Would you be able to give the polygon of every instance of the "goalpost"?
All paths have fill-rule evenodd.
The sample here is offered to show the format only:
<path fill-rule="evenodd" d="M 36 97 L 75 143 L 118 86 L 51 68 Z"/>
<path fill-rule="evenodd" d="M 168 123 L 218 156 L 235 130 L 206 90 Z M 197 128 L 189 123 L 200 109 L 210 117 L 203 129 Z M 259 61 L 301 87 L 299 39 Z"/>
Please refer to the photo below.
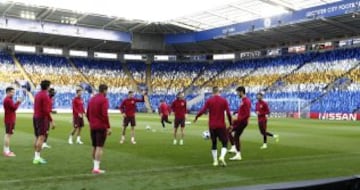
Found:
<path fill-rule="evenodd" d="M 265 99 L 269 106 L 270 112 L 270 117 L 283 117 L 302 118 L 309 118 L 310 114 L 310 111 L 309 100 L 297 98 L 284 98 L 280 99 Z"/>

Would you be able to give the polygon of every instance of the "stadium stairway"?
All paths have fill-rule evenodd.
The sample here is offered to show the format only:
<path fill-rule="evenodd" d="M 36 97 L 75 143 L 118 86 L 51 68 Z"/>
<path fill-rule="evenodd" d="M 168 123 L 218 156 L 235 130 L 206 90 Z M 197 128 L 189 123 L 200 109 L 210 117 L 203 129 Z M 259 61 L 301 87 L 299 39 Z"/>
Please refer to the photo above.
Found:
<path fill-rule="evenodd" d="M 171 89 L 172 84 L 173 85 L 175 77 L 175 75 L 173 75 L 170 79 L 169 78 L 170 82 L 167 87 L 167 89 Z"/>
<path fill-rule="evenodd" d="M 19 61 L 14 54 L 11 54 L 11 56 L 15 65 L 20 71 L 21 73 L 27 81 L 29 81 L 30 84 L 32 89 L 35 89 L 35 86 L 30 76 L 29 75 L 22 66 Z"/>
<path fill-rule="evenodd" d="M 243 76 L 239 78 L 238 77 L 238 81 L 241 81 L 249 76 L 257 70 L 257 67 L 253 67 L 252 70 Z M 222 91 L 227 92 L 232 90 L 234 86 L 235 85 L 241 85 L 239 82 L 235 84 L 232 84 L 231 84 L 223 88 Z M 215 77 L 214 79 L 216 79 Z"/>
<path fill-rule="evenodd" d="M 148 92 L 152 93 L 151 77 L 151 62 L 146 62 L 146 67 L 145 78 L 145 82 L 148 89 Z M 152 111 L 151 105 L 150 101 L 148 97 L 146 97 L 144 98 L 145 102 L 145 106 L 146 108 L 148 113 L 151 113 Z"/>
<path fill-rule="evenodd" d="M 201 92 L 201 93 L 192 99 L 187 102 L 187 107 L 190 108 L 194 105 L 198 104 L 199 103 L 204 100 L 205 100 L 205 92 Z"/>
<path fill-rule="evenodd" d="M 360 62 L 358 62 L 358 63 L 347 71 L 343 73 L 338 77 L 326 85 L 323 89 L 327 91 L 325 92 L 327 92 L 333 89 L 337 86 L 335 83 L 335 82 L 344 77 L 350 73 L 358 67 L 360 66 Z"/>
<path fill-rule="evenodd" d="M 204 82 L 204 83 L 199 86 L 200 90 L 201 89 L 206 86 L 206 85 L 210 83 L 214 80 L 221 74 L 226 71 L 228 67 L 224 67 L 223 69 L 218 72 L 212 77 L 208 80 Z M 228 66 L 230 66 L 229 64 Z"/>
<path fill-rule="evenodd" d="M 128 68 L 126 61 L 124 62 L 122 62 L 122 67 L 125 73 L 129 78 L 132 84 L 131 83 L 132 87 L 132 88 L 137 89 L 138 89 L 138 83 L 134 78 L 132 74 Z"/>
<path fill-rule="evenodd" d="M 317 52 L 316 51 L 315 55 L 308 59 L 309 60 L 303 60 L 305 61 L 301 64 L 300 64 L 294 69 L 288 73 L 286 73 L 280 76 L 279 77 L 277 80 L 263 90 L 266 92 L 269 91 L 276 90 L 276 87 L 278 83 L 282 81 L 288 77 L 292 75 L 297 71 L 307 64 L 311 64 L 311 61 L 318 57 L 319 53 Z"/>
<path fill-rule="evenodd" d="M 73 62 L 70 58 L 67 58 L 68 63 L 79 73 L 80 73 L 81 77 L 86 83 L 90 84 L 93 89 L 95 89 L 93 85 L 84 73 L 83 74 L 80 70 Z"/>
<path fill-rule="evenodd" d="M 35 89 L 35 86 L 30 76 L 29 75 L 22 66 L 14 54 L 11 54 L 11 56 L 15 65 L 20 71 L 21 73 L 24 77 L 29 83 L 31 87 L 31 89 Z M 26 90 L 26 93 L 30 99 L 33 104 L 34 101 L 34 96 L 31 92 Z"/>
<path fill-rule="evenodd" d="M 152 113 L 153 111 L 151 107 L 151 104 L 148 96 L 145 96 L 144 99 L 145 103 L 145 107 L 148 113 Z"/>
<path fill-rule="evenodd" d="M 190 94 L 191 92 L 191 88 L 195 83 L 204 73 L 206 69 L 206 67 L 204 67 L 192 81 L 190 84 L 191 85 L 186 86 L 183 91 L 185 94 L 186 95 Z"/>
<path fill-rule="evenodd" d="M 352 71 L 356 69 L 356 68 L 360 66 L 360 62 L 357 63 L 357 64 L 345 72 L 340 75 L 340 76 L 336 78 L 332 81 L 330 82 L 323 88 L 324 92 L 317 97 L 310 101 L 311 102 L 303 107 L 304 108 L 305 108 L 312 105 L 313 104 L 319 101 L 330 92 L 338 86 L 334 83 L 337 81 L 341 78 L 345 77 L 347 75 Z"/>
<path fill-rule="evenodd" d="M 152 88 L 151 81 L 152 77 L 151 74 L 152 76 L 151 69 L 151 61 L 149 64 L 147 61 L 146 66 L 145 79 L 145 83 L 147 87 L 149 92 L 151 93 L 152 92 Z"/>

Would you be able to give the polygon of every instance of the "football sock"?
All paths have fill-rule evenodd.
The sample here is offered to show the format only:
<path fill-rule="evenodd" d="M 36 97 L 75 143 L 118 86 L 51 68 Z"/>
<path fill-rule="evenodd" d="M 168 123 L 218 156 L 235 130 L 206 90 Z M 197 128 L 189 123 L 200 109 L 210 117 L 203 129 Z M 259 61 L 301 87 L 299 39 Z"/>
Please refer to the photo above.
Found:
<path fill-rule="evenodd" d="M 100 168 L 100 161 L 94 160 L 94 168 L 92 169 L 96 170 L 99 170 Z"/>
<path fill-rule="evenodd" d="M 216 161 L 217 159 L 217 150 L 212 150 L 211 153 L 212 151 L 213 160 Z"/>
<path fill-rule="evenodd" d="M 225 158 L 225 156 L 227 152 L 227 148 L 226 147 L 222 147 L 221 150 L 221 155 L 220 156 L 221 158 Z"/>
<path fill-rule="evenodd" d="M 40 159 L 41 158 L 40 153 L 41 152 L 35 152 L 34 160 L 35 159 Z"/>
<path fill-rule="evenodd" d="M 5 146 L 4 147 L 4 151 L 5 153 L 9 153 L 10 152 L 10 148 Z"/>

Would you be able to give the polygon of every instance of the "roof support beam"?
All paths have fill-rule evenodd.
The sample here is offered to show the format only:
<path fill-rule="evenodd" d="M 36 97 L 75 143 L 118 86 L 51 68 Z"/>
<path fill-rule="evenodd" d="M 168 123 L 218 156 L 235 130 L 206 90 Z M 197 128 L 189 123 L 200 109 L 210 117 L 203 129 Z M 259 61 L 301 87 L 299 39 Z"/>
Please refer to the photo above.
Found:
<path fill-rule="evenodd" d="M 188 24 L 176 21 L 172 21 L 168 23 L 175 25 L 176 25 L 180 27 L 188 29 L 194 31 L 199 31 L 203 29 L 203 28 L 195 26 L 188 25 Z"/>
<path fill-rule="evenodd" d="M 67 46 L 67 49 L 69 49 L 73 47 L 81 41 L 82 39 L 79 38 Z"/>
<path fill-rule="evenodd" d="M 93 47 L 91 49 L 95 50 L 102 46 L 106 44 L 106 42 L 104 41 L 102 41 Z"/>
<path fill-rule="evenodd" d="M 226 20 L 230 21 L 234 23 L 236 23 L 238 22 L 230 18 L 219 14 L 212 11 L 205 11 L 206 13 L 216 16 L 220 18 L 222 18 Z"/>
<path fill-rule="evenodd" d="M 12 43 L 16 42 L 16 41 L 22 37 L 25 33 L 26 32 L 19 32 L 19 33 L 12 37 L 9 41 Z"/>
<path fill-rule="evenodd" d="M 13 0 L 9 5 L 4 11 L 2 15 L 3 17 L 6 16 L 7 12 L 15 5 L 15 3 Z"/>
<path fill-rule="evenodd" d="M 231 4 L 228 6 L 233 7 L 237 9 L 251 14 L 257 16 L 262 17 L 262 15 L 257 12 L 247 9 L 245 9 L 239 6 L 234 4 Z"/>
<path fill-rule="evenodd" d="M 138 28 L 143 26 L 147 24 L 144 23 L 139 23 L 135 25 L 128 29 L 128 31 L 132 32 L 133 31 Z"/>
<path fill-rule="evenodd" d="M 173 28 L 169 27 L 165 24 L 161 25 L 160 23 L 159 27 L 164 29 L 166 29 L 162 32 L 165 33 L 164 31 L 167 31 L 165 30 L 170 31 L 170 33 L 176 33 L 176 32 Z"/>
<path fill-rule="evenodd" d="M 36 19 L 40 20 L 44 20 L 55 12 L 56 8 L 47 8 L 47 9 L 40 13 L 36 16 Z"/>
<path fill-rule="evenodd" d="M 81 21 L 87 17 L 88 16 L 90 15 L 88 14 L 84 14 L 82 15 L 79 17 L 78 17 L 76 21 L 77 21 L 77 23 Z"/>
<path fill-rule="evenodd" d="M 350 25 L 346 25 L 342 23 L 335 21 L 324 18 L 321 18 L 321 21 L 336 27 L 346 31 L 350 31 L 354 33 L 355 34 L 359 34 L 360 32 L 360 30 L 357 28 L 355 28 Z"/>
<path fill-rule="evenodd" d="M 101 27 L 104 29 L 114 23 L 118 21 L 119 20 L 121 19 L 119 18 L 115 18 L 113 19 Z"/>
<path fill-rule="evenodd" d="M 268 4 L 274 6 L 282 7 L 286 10 L 292 12 L 297 11 L 288 5 L 285 4 L 288 4 L 280 0 L 260 0 L 260 1 Z"/>
<path fill-rule="evenodd" d="M 55 38 L 55 36 L 51 36 L 47 37 L 43 42 L 42 40 L 41 46 L 45 45 L 47 43 L 51 40 Z"/>
<path fill-rule="evenodd" d="M 216 26 L 214 25 L 208 24 L 210 23 L 202 22 L 200 21 L 191 17 L 185 17 L 185 19 L 198 23 L 202 25 L 205 25 L 211 28 L 212 26 L 212 28 L 216 28 Z"/>

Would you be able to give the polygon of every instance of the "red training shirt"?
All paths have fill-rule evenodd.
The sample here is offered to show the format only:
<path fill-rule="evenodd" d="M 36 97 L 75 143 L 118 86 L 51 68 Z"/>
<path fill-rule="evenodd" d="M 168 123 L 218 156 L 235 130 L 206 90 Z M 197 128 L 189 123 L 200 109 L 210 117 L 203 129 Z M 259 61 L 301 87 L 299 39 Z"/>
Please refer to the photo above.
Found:
<path fill-rule="evenodd" d="M 20 104 L 20 102 L 17 102 L 14 104 L 12 97 L 8 96 L 7 95 L 3 102 L 3 106 L 5 111 L 4 122 L 6 124 L 14 124 L 16 120 L 16 111 Z"/>
<path fill-rule="evenodd" d="M 52 109 L 53 107 L 54 101 L 53 97 L 48 96 L 50 97 L 51 104 L 50 102 L 50 109 L 52 113 Z M 53 120 L 51 113 L 50 112 L 50 116 L 49 121 L 52 122 Z"/>
<path fill-rule="evenodd" d="M 85 113 L 83 100 L 82 99 L 82 98 L 77 96 L 73 99 L 72 103 L 73 115 L 73 117 L 77 118 L 75 117 L 79 117 L 79 114 L 83 114 Z"/>
<path fill-rule="evenodd" d="M 50 115 L 52 108 L 52 102 L 48 94 L 48 91 L 46 90 L 42 90 L 36 94 L 34 102 L 34 118 L 49 119 L 50 121 L 51 117 Z"/>
<path fill-rule="evenodd" d="M 121 113 L 125 113 L 126 117 L 134 117 L 136 112 L 136 103 L 140 102 L 144 102 L 144 97 L 143 95 L 142 99 L 132 98 L 127 98 L 121 102 L 120 109 Z"/>
<path fill-rule="evenodd" d="M 185 119 L 185 116 L 187 112 L 187 108 L 186 101 L 184 99 L 180 99 L 178 98 L 172 103 L 171 108 L 171 109 L 174 113 L 175 117 L 175 119 Z"/>
<path fill-rule="evenodd" d="M 101 129 L 105 129 L 110 128 L 110 126 L 108 114 L 109 103 L 107 98 L 106 98 L 104 94 L 99 93 L 91 98 L 88 104 L 86 115 L 88 119 L 90 126 L 91 130 Z"/>
<path fill-rule="evenodd" d="M 163 115 L 164 116 L 168 116 L 170 113 L 170 109 L 168 105 L 164 102 L 165 103 L 161 103 L 159 107 L 159 113 Z"/>
<path fill-rule="evenodd" d="M 196 116 L 196 119 L 206 112 L 208 109 L 209 111 L 209 128 L 213 129 L 220 128 L 226 128 L 225 117 L 225 112 L 228 119 L 230 126 L 231 124 L 231 115 L 228 103 L 228 101 L 224 98 L 218 95 L 216 95 L 208 99 L 203 107 Z"/>
<path fill-rule="evenodd" d="M 258 114 L 258 121 L 266 121 L 267 119 L 266 114 L 267 116 L 270 112 L 267 102 L 263 101 L 264 100 L 259 100 L 256 104 L 256 111 Z"/>
<path fill-rule="evenodd" d="M 247 122 L 250 116 L 251 102 L 249 98 L 248 97 L 244 97 L 243 99 L 242 97 L 242 102 L 241 102 L 237 115 L 238 113 L 238 121 L 242 121 L 245 122 L 245 121 Z"/>

